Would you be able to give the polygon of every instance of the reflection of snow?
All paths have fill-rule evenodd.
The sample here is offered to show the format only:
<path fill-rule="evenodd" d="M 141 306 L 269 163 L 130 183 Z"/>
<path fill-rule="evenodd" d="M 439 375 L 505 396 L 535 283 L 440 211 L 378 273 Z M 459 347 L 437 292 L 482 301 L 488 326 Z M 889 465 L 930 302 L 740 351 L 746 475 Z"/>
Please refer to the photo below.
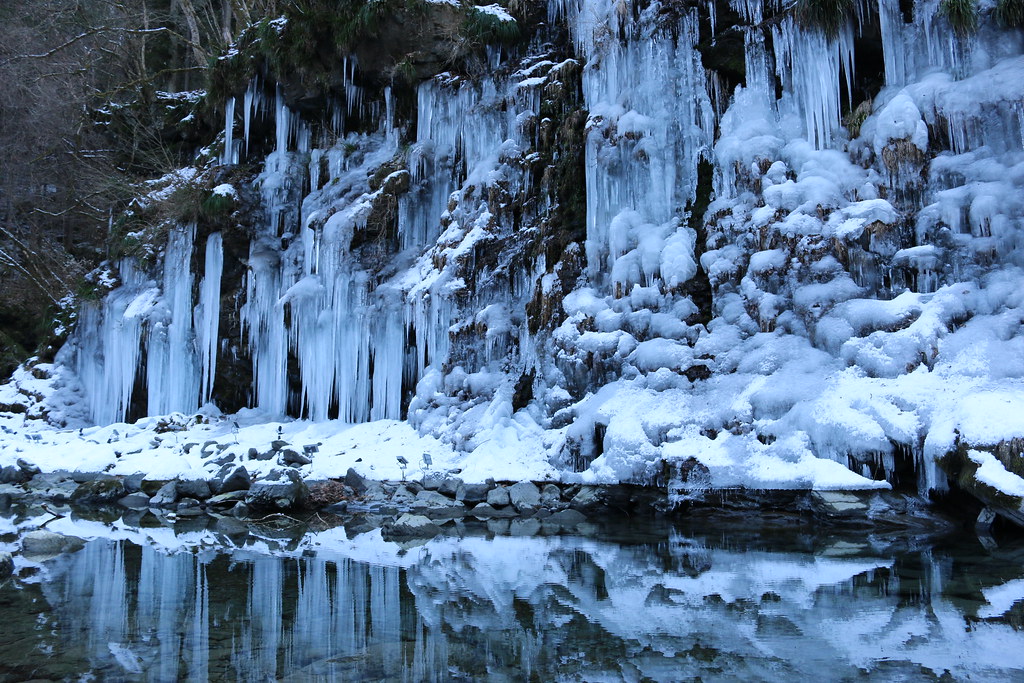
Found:
<path fill-rule="evenodd" d="M 94 539 L 84 550 L 43 565 L 36 579 L 88 652 L 93 666 L 110 665 L 129 672 L 134 662 L 163 676 L 213 676 L 228 653 L 208 650 L 211 642 L 231 642 L 230 663 L 240 677 L 312 673 L 352 678 L 378 670 L 417 681 L 446 677 L 449 666 L 482 677 L 498 665 L 524 675 L 525 659 L 545 679 L 559 666 L 538 652 L 586 652 L 586 678 L 617 677 L 634 670 L 657 681 L 693 675 L 757 677 L 784 675 L 833 679 L 873 670 L 883 661 L 923 667 L 959 678 L 998 680 L 1024 664 L 1020 635 L 1008 624 L 995 621 L 964 627 L 965 608 L 939 595 L 952 564 L 932 558 L 913 601 L 903 596 L 893 560 L 870 556 L 867 546 L 846 545 L 841 557 L 711 546 L 677 535 L 662 544 L 620 545 L 585 537 L 439 537 L 423 545 L 402 550 L 375 531 L 348 538 L 342 528 L 305 536 L 283 551 L 262 540 L 228 552 L 218 550 L 212 530 L 175 535 L 168 529 L 143 529 L 64 518 L 48 525 L 55 531 Z M 983 591 L 991 606 L 981 609 L 981 617 L 996 617 L 1024 596 L 1024 577 Z M 465 662 L 468 643 L 487 643 L 489 662 Z M 595 652 L 588 638 L 607 644 Z"/>

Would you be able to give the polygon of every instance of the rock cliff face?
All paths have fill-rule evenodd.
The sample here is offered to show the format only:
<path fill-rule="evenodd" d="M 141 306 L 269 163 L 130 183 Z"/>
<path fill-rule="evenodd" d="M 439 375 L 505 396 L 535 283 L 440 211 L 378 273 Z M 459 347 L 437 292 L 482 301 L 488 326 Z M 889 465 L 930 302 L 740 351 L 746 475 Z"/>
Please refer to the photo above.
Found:
<path fill-rule="evenodd" d="M 108 265 L 105 297 L 82 306 L 75 335 L 57 360 L 76 373 L 94 424 L 196 409 L 211 400 L 227 413 L 247 408 L 314 420 L 405 420 L 476 458 L 514 459 L 516 451 L 542 452 L 557 472 L 586 481 L 669 482 L 679 498 L 707 486 L 944 488 L 940 459 L 962 447 L 993 453 L 995 488 L 1023 474 L 999 459 L 999 444 L 1024 435 L 1024 248 L 1024 37 L 981 2 L 975 32 L 952 26 L 939 1 L 858 3 L 829 16 L 812 0 L 791 7 L 758 0 L 701 3 L 571 0 L 474 7 L 415 1 L 379 3 L 373 19 L 332 16 L 329 22 L 293 13 L 259 22 L 219 62 L 208 100 L 216 97 L 225 127 L 190 167 L 155 181 L 118 228 L 124 257 Z"/>

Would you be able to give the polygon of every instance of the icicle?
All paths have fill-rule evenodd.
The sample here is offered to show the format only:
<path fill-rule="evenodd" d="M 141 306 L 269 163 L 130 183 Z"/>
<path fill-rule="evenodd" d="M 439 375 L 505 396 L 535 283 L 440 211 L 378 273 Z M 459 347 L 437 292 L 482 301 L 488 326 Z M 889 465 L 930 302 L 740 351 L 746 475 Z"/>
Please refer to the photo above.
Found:
<path fill-rule="evenodd" d="M 204 277 L 200 289 L 200 301 L 195 320 L 200 356 L 200 365 L 202 372 L 200 403 L 205 404 L 211 398 L 216 369 L 220 308 L 221 279 L 223 268 L 223 243 L 221 232 L 211 234 L 207 241 L 206 249 Z"/>
<path fill-rule="evenodd" d="M 225 138 L 224 149 L 221 161 L 221 165 L 233 165 L 238 163 L 238 152 L 235 146 L 233 137 L 234 133 L 234 117 L 236 101 L 236 97 L 232 97 L 226 102 L 225 113 Z"/>

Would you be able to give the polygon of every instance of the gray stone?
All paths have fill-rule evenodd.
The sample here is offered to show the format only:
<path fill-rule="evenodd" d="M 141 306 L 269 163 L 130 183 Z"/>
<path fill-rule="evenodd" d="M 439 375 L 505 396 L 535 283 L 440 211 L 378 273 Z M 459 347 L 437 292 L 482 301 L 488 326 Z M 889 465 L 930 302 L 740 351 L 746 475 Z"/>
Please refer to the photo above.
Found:
<path fill-rule="evenodd" d="M 84 482 L 77 487 L 71 497 L 72 502 L 80 504 L 89 504 L 98 505 L 115 503 L 124 496 L 126 492 L 123 483 L 118 479 L 110 477 L 105 477 L 88 482 Z"/>
<path fill-rule="evenodd" d="M 519 512 L 534 511 L 540 506 L 540 491 L 532 482 L 524 481 L 515 484 L 509 488 L 509 494 L 510 502 Z"/>
<path fill-rule="evenodd" d="M 400 504 L 404 503 L 407 504 L 411 503 L 416 497 L 416 493 L 412 492 L 407 486 L 398 486 L 393 494 L 392 493 L 391 499 L 393 503 Z"/>
<path fill-rule="evenodd" d="M 236 504 L 231 510 L 231 515 L 238 519 L 246 519 L 250 517 L 251 511 L 248 505 L 247 506 L 244 501 Z"/>
<path fill-rule="evenodd" d="M 350 487 L 357 494 L 363 494 L 367 489 L 367 480 L 359 474 L 352 468 L 349 468 L 344 479 L 344 483 Z"/>
<path fill-rule="evenodd" d="M 440 527 L 427 517 L 413 514 L 404 514 L 395 521 L 382 527 L 382 537 L 386 540 L 421 538 L 432 538 L 441 532 Z"/>
<path fill-rule="evenodd" d="M 9 552 L 0 552 L 0 582 L 8 578 L 13 574 L 14 568 L 13 558 Z"/>
<path fill-rule="evenodd" d="M 71 536 L 66 536 L 46 530 L 36 530 L 24 535 L 22 539 L 22 551 L 25 555 L 34 557 L 45 556 L 54 556 L 64 552 L 75 552 L 83 547 L 85 543 L 82 539 Z"/>
<path fill-rule="evenodd" d="M 250 460 L 255 460 L 259 459 L 259 452 L 255 447 L 250 447 L 247 452 L 247 458 Z"/>
<path fill-rule="evenodd" d="M 143 482 L 147 476 L 143 473 L 136 473 L 123 478 L 122 481 L 126 493 L 131 494 L 137 493 L 143 491 Z"/>
<path fill-rule="evenodd" d="M 179 498 L 193 498 L 203 500 L 210 497 L 212 493 L 208 481 L 199 479 L 201 480 L 178 480 L 176 488 Z"/>
<path fill-rule="evenodd" d="M 487 503 L 481 503 L 474 507 L 468 514 L 482 519 L 493 518 L 504 518 L 517 517 L 518 515 L 515 510 L 510 507 L 506 507 L 501 509 L 497 509 Z"/>
<path fill-rule="evenodd" d="M 251 485 L 251 479 L 250 475 L 244 466 L 238 466 L 231 470 L 222 480 L 218 491 L 222 494 L 238 491 L 248 490 Z"/>
<path fill-rule="evenodd" d="M 280 451 L 282 463 L 287 465 L 302 466 L 313 463 L 311 459 L 291 449 L 284 449 Z"/>
<path fill-rule="evenodd" d="M 499 486 L 489 491 L 486 500 L 487 504 L 493 507 L 502 507 L 508 505 L 510 502 L 509 493 L 507 488 L 503 486 Z"/>
<path fill-rule="evenodd" d="M 228 465 L 234 463 L 236 459 L 234 455 L 228 454 L 221 457 L 212 459 L 210 462 L 214 464 L 219 466 L 223 466 Z"/>
<path fill-rule="evenodd" d="M 444 478 L 437 489 L 440 493 L 450 497 L 455 497 L 459 488 L 463 483 L 462 479 L 458 477 L 449 475 Z"/>
<path fill-rule="evenodd" d="M 488 493 L 491 487 L 486 484 L 467 484 L 463 483 L 458 489 L 455 496 L 456 500 L 471 504 L 483 502 L 487 500 Z"/>
<path fill-rule="evenodd" d="M 441 485 L 444 480 L 444 475 L 437 473 L 427 473 L 422 479 L 421 483 L 423 488 L 427 490 L 437 490 Z"/>
<path fill-rule="evenodd" d="M 176 507 L 177 514 L 181 516 L 192 516 L 202 514 L 202 505 L 200 501 L 194 498 L 185 497 L 180 499 Z"/>
<path fill-rule="evenodd" d="M 177 488 L 177 482 L 172 480 L 163 485 L 153 496 L 150 501 L 150 507 L 165 508 L 173 507 L 177 501 L 178 497 Z"/>
<path fill-rule="evenodd" d="M 464 516 L 466 512 L 466 508 L 464 504 L 447 497 L 436 491 L 423 490 L 415 496 L 411 506 L 413 512 L 426 515 L 432 518 L 452 518 Z"/>
<path fill-rule="evenodd" d="M 22 483 L 30 478 L 21 469 L 13 465 L 1 468 L 0 471 L 0 483 L 13 484 L 18 484 Z"/>
<path fill-rule="evenodd" d="M 604 496 L 602 491 L 599 487 L 593 486 L 583 486 L 577 494 L 572 499 L 570 503 L 570 507 L 575 510 L 586 510 L 603 505 L 604 501 Z"/>
<path fill-rule="evenodd" d="M 253 482 L 250 487 L 244 503 L 251 508 L 260 509 L 272 509 L 285 510 L 301 506 L 306 503 L 309 493 L 307 486 L 298 473 L 290 469 L 276 470 L 263 479 Z"/>
<path fill-rule="evenodd" d="M 547 508 L 558 507 L 561 503 L 561 490 L 556 484 L 548 483 L 541 489 L 541 505 Z"/>
<path fill-rule="evenodd" d="M 271 449 L 276 452 L 281 450 L 290 445 L 287 441 L 281 440 L 274 440 L 271 444 Z"/>
<path fill-rule="evenodd" d="M 119 505 L 131 509 L 142 509 L 150 507 L 150 497 L 140 492 L 135 492 L 124 497 L 117 501 Z"/>
<path fill-rule="evenodd" d="M 30 478 L 42 472 L 39 467 L 20 458 L 18 458 L 16 462 L 18 467 Z"/>
<path fill-rule="evenodd" d="M 574 526 L 585 521 L 587 517 L 577 510 L 571 509 L 567 509 L 552 514 L 543 520 L 545 524 L 556 524 L 562 526 Z"/>
<path fill-rule="evenodd" d="M 247 490 L 235 490 L 218 494 L 210 498 L 206 501 L 209 506 L 223 507 L 233 505 L 233 504 L 244 500 L 247 494 Z"/>

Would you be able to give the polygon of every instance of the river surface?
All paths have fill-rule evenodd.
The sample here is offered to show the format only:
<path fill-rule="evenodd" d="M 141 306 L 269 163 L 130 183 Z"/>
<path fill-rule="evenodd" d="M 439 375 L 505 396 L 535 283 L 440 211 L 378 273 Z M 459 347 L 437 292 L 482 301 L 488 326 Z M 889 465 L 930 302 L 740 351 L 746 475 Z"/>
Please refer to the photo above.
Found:
<path fill-rule="evenodd" d="M 69 516 L 49 522 L 45 528 L 87 540 L 80 550 L 51 557 L 20 554 L 20 536 L 49 519 L 47 515 L 0 516 L 0 549 L 15 553 L 16 574 L 0 585 L 0 680 L 107 680 L 580 681 L 773 680 L 1024 680 L 1024 547 L 1020 542 L 984 543 L 973 537 L 922 539 L 814 532 L 807 528 L 760 528 L 705 520 L 685 526 L 651 522 L 585 525 L 571 534 L 532 522 L 450 523 L 444 536 L 416 544 L 392 544 L 361 520 L 305 534 L 271 526 L 248 530 L 235 523 L 203 519 L 168 527 L 151 518 L 89 520 Z"/>

